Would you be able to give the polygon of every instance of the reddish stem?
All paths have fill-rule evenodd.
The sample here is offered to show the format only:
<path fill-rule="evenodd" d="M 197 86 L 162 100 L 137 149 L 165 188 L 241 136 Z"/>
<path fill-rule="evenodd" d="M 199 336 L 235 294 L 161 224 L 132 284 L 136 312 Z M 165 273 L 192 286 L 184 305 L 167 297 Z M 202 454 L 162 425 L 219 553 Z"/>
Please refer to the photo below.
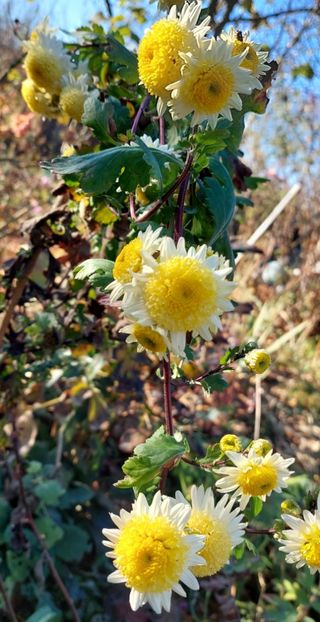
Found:
<path fill-rule="evenodd" d="M 151 95 L 147 95 L 143 100 L 134 119 L 131 130 L 132 133 L 135 134 L 137 130 L 142 116 L 144 112 L 147 108 L 149 104 L 151 99 Z"/>
<path fill-rule="evenodd" d="M 164 145 L 165 143 L 165 127 L 164 118 L 165 117 L 161 116 L 159 118 L 159 135 L 160 145 Z"/>
<path fill-rule="evenodd" d="M 190 177 L 190 171 L 183 181 L 180 186 L 177 205 L 178 205 L 178 209 L 176 217 L 174 233 L 174 241 L 177 243 L 179 239 L 183 234 L 183 219 L 185 199 L 189 183 Z"/>
<path fill-rule="evenodd" d="M 129 207 L 130 215 L 131 219 L 135 221 L 137 217 L 136 218 L 135 203 L 135 198 L 133 194 L 131 193 L 130 192 L 129 199 Z"/>

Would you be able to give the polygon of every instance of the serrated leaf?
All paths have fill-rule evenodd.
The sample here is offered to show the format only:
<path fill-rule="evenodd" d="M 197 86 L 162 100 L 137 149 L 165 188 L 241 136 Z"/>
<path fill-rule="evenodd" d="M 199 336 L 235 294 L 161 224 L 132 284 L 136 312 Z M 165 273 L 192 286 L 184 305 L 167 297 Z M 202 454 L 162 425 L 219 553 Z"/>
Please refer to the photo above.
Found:
<path fill-rule="evenodd" d="M 117 65 L 118 65 L 117 69 L 120 76 L 129 84 L 136 84 L 139 79 L 137 62 L 137 58 L 135 54 L 129 50 L 124 46 L 116 39 L 112 35 L 108 35 L 108 54 L 111 61 Z"/>
<path fill-rule="evenodd" d="M 63 525 L 64 533 L 63 538 L 57 542 L 51 552 L 56 555 L 65 562 L 74 561 L 80 561 L 84 555 L 90 548 L 89 541 L 89 537 L 86 531 L 75 525 Z"/>
<path fill-rule="evenodd" d="M 138 445 L 134 451 L 134 456 L 130 457 L 124 464 L 122 469 L 126 477 L 115 484 L 121 488 L 133 488 L 138 492 L 147 491 L 159 476 L 162 468 L 167 464 L 189 451 L 189 446 L 185 439 L 178 441 L 172 436 L 165 434 L 162 425 L 152 436 L 143 443 Z"/>
<path fill-rule="evenodd" d="M 213 463 L 221 457 L 222 453 L 218 442 L 214 444 L 207 447 L 206 454 L 203 458 L 198 461 L 200 464 L 203 463 L 208 463 L 212 462 Z"/>
<path fill-rule="evenodd" d="M 26 622 L 62 622 L 62 613 L 58 611 L 51 608 L 51 607 L 46 605 L 46 606 L 41 607 L 35 611 L 32 615 L 27 618 Z"/>
<path fill-rule="evenodd" d="M 211 238 L 210 244 L 213 245 L 216 240 L 223 234 L 231 220 L 234 212 L 235 204 L 235 197 L 233 184 L 229 173 L 222 163 L 216 158 L 210 158 L 209 162 L 209 166 L 212 176 L 204 178 L 204 199 L 208 209 L 212 216 L 215 224 L 214 232 Z"/>
<path fill-rule="evenodd" d="M 160 188 L 162 191 L 163 184 L 163 180 L 161 170 L 158 162 L 151 150 L 138 136 L 135 136 L 134 142 L 137 142 L 139 146 L 144 152 L 144 158 L 147 163 L 150 167 L 153 173 L 155 178 L 159 181 Z"/>
<path fill-rule="evenodd" d="M 72 175 L 77 178 L 83 191 L 93 195 L 105 194 L 116 182 L 123 191 L 134 192 L 138 184 L 142 187 L 149 184 L 153 172 L 150 164 L 145 161 L 145 152 L 141 147 L 129 146 L 117 146 L 97 152 L 79 156 L 63 157 L 56 158 L 50 162 L 42 162 L 42 167 L 60 175 Z M 159 165 L 164 184 L 172 181 L 182 167 L 182 162 L 169 153 L 158 149 L 150 148 L 151 153 Z"/>
<path fill-rule="evenodd" d="M 222 374 L 213 374 L 213 375 L 206 377 L 203 381 L 202 379 L 201 384 L 204 390 L 210 393 L 214 391 L 222 392 L 223 391 L 227 388 L 228 384 L 221 375 Z"/>
<path fill-rule="evenodd" d="M 90 259 L 86 260 L 80 264 L 75 268 L 73 272 L 76 279 L 81 280 L 88 280 L 92 285 L 101 289 L 105 289 L 109 283 L 113 280 L 113 270 L 114 262 L 106 259 L 97 258 L 95 259 Z"/>
<path fill-rule="evenodd" d="M 12 550 L 7 550 L 6 557 L 6 562 L 13 581 L 21 582 L 25 580 L 29 576 L 30 572 L 30 562 L 27 557 L 23 554 L 19 554 Z"/>
<path fill-rule="evenodd" d="M 84 105 L 84 110 L 81 121 L 85 125 L 93 129 L 94 134 L 96 138 L 103 142 L 109 142 L 110 138 L 114 144 L 114 142 L 111 138 L 109 132 L 109 121 L 113 113 L 113 106 L 109 101 L 103 102 L 98 99 L 96 95 L 92 95 L 86 99 Z"/>
<path fill-rule="evenodd" d="M 41 483 L 35 486 L 34 491 L 35 495 L 44 503 L 49 506 L 55 506 L 57 503 L 59 498 L 64 494 L 65 490 L 61 485 L 58 480 L 48 480 Z"/>

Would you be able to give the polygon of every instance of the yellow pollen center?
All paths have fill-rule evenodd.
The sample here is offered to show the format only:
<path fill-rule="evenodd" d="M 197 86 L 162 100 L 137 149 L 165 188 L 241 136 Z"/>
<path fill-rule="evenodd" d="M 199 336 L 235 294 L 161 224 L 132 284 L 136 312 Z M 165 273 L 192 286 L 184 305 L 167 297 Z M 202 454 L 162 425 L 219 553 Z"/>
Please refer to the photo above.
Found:
<path fill-rule="evenodd" d="M 235 82 L 233 74 L 228 67 L 221 65 L 211 65 L 207 62 L 202 62 L 195 68 L 190 67 L 189 71 L 184 76 L 184 83 L 181 89 L 181 96 L 184 100 L 192 105 L 192 109 L 200 113 L 213 114 L 217 113 L 227 104 L 230 97 L 234 91 Z"/>
<path fill-rule="evenodd" d="M 204 546 L 198 554 L 206 560 L 206 565 L 196 566 L 190 569 L 196 576 L 201 577 L 208 576 L 216 573 L 226 564 L 229 559 L 232 547 L 231 539 L 225 526 L 221 520 L 214 520 L 204 512 L 197 511 L 193 511 L 187 525 L 188 532 L 192 534 L 201 534 L 206 536 Z"/>
<path fill-rule="evenodd" d="M 169 589 L 178 582 L 184 569 L 187 552 L 187 546 L 184 542 L 183 533 L 165 517 L 158 517 L 154 518 L 144 515 L 134 517 L 124 526 L 114 549 L 116 556 L 114 564 L 125 578 L 127 586 L 143 592 L 159 592 Z"/>
<path fill-rule="evenodd" d="M 278 478 L 277 476 L 277 472 L 274 466 L 268 465 L 263 465 L 251 464 L 246 471 L 243 471 L 239 474 L 237 482 L 244 494 L 252 496 L 257 496 L 264 495 L 272 491 L 276 487 Z"/>
<path fill-rule="evenodd" d="M 79 89 L 73 87 L 69 87 L 62 90 L 60 97 L 60 106 L 63 111 L 72 118 L 80 122 L 83 114 L 84 108 L 84 103 L 86 98 L 86 94 Z"/>
<path fill-rule="evenodd" d="M 259 59 L 257 54 L 252 44 L 243 41 L 239 41 L 235 40 L 233 44 L 233 48 L 232 53 L 233 56 L 239 55 L 246 50 L 248 50 L 247 54 L 240 66 L 244 68 L 250 69 L 254 75 L 257 71 L 259 63 Z"/>
<path fill-rule="evenodd" d="M 140 272 L 142 265 L 142 257 L 141 253 L 142 247 L 142 242 L 140 238 L 136 238 L 124 246 L 116 259 L 113 270 L 113 277 L 122 283 L 129 283 L 132 279 L 132 272 Z"/>
<path fill-rule="evenodd" d="M 63 71 L 62 70 L 61 64 L 54 54 L 41 47 L 36 47 L 30 50 L 27 54 L 24 65 L 28 78 L 32 79 L 38 87 L 44 88 L 47 91 L 52 94 L 60 93 L 61 89 L 61 85 L 60 82 Z"/>
<path fill-rule="evenodd" d="M 174 257 L 159 264 L 154 273 L 146 283 L 144 294 L 145 303 L 150 316 L 155 324 L 167 330 L 184 332 L 200 328 L 204 323 L 208 323 L 216 308 L 216 283 L 211 270 L 201 264 L 197 259 L 186 257 Z"/>
<path fill-rule="evenodd" d="M 301 548 L 301 553 L 303 557 L 307 563 L 310 567 L 315 567 L 320 568 L 320 527 L 315 524 L 305 536 L 305 541 Z"/>
<path fill-rule="evenodd" d="M 156 331 L 148 327 L 143 326 L 137 323 L 133 327 L 132 334 L 137 340 L 140 345 L 147 350 L 157 353 L 164 353 L 167 348 L 164 340 L 162 336 Z"/>
<path fill-rule="evenodd" d="M 141 80 L 148 90 L 150 94 L 162 97 L 167 100 L 169 97 L 169 93 L 166 89 L 167 85 L 179 79 L 183 61 L 179 55 L 179 52 L 189 52 L 196 46 L 196 40 L 192 32 L 176 21 L 166 19 L 162 19 L 155 23 L 142 39 L 138 51 L 138 59 L 139 75 Z"/>

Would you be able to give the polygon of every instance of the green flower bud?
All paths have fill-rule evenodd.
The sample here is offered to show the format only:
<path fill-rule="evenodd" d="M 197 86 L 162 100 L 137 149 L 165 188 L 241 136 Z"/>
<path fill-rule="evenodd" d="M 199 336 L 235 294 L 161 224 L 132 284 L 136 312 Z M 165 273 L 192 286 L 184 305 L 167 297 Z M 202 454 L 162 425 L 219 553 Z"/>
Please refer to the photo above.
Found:
<path fill-rule="evenodd" d="M 290 499 L 287 499 L 281 503 L 281 512 L 287 514 L 298 517 L 301 515 L 301 509 L 299 505 L 294 501 Z"/>
<path fill-rule="evenodd" d="M 251 448 L 255 451 L 256 455 L 263 457 L 272 449 L 272 445 L 271 444 L 268 440 L 264 439 L 261 438 L 254 441 L 250 444 L 250 448 Z"/>
<path fill-rule="evenodd" d="M 228 434 L 223 436 L 220 440 L 219 445 L 222 452 L 225 453 L 228 451 L 242 452 L 242 445 L 240 439 L 236 435 L 230 434 Z"/>
<path fill-rule="evenodd" d="M 261 374 L 269 368 L 271 361 L 269 354 L 265 350 L 261 349 L 254 349 L 245 356 L 244 361 L 245 363 L 251 371 L 257 374 Z"/>

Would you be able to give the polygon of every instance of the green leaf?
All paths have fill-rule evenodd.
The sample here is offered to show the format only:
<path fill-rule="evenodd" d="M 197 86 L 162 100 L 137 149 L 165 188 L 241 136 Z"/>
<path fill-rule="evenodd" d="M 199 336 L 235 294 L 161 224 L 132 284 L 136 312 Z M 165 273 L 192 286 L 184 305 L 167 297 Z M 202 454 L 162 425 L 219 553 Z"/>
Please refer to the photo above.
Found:
<path fill-rule="evenodd" d="M 44 541 L 47 547 L 50 548 L 55 545 L 58 541 L 62 539 L 64 534 L 63 529 L 52 520 L 49 516 L 45 516 L 34 520 L 38 530 L 44 537 Z"/>
<path fill-rule="evenodd" d="M 56 555 L 65 562 L 74 561 L 80 561 L 86 552 L 90 551 L 89 537 L 86 531 L 75 525 L 64 525 L 63 527 L 64 533 L 63 538 L 57 542 L 51 552 Z"/>
<path fill-rule="evenodd" d="M 101 289 L 105 289 L 108 285 L 113 279 L 113 270 L 114 262 L 106 259 L 95 258 L 97 259 L 90 259 L 86 260 L 80 264 L 75 268 L 73 272 L 75 279 L 82 280 L 88 280 L 92 285 Z"/>
<path fill-rule="evenodd" d="M 144 158 L 147 163 L 150 167 L 153 173 L 153 176 L 158 180 L 161 191 L 163 186 L 163 180 L 161 170 L 158 162 L 151 150 L 138 136 L 135 136 L 134 141 L 138 143 L 139 147 L 143 150 L 144 154 Z"/>
<path fill-rule="evenodd" d="M 194 162 L 194 168 L 195 172 L 199 172 L 208 166 L 209 159 L 213 154 L 222 150 L 226 147 L 226 139 L 229 135 L 229 129 L 224 127 L 218 129 L 218 127 L 210 131 L 196 133 L 193 138 L 193 142 L 196 144 L 196 148 Z"/>
<path fill-rule="evenodd" d="M 45 606 L 41 607 L 30 616 L 27 618 L 26 622 L 62 622 L 62 613 L 58 611 L 53 609 L 49 606 Z"/>
<path fill-rule="evenodd" d="M 115 144 L 113 140 L 111 139 L 109 129 L 109 120 L 111 119 L 113 112 L 113 106 L 109 101 L 105 102 L 101 102 L 96 95 L 92 95 L 86 99 L 84 105 L 84 111 L 81 119 L 83 124 L 93 129 L 94 134 L 99 141 L 108 142 L 111 140 Z"/>
<path fill-rule="evenodd" d="M 225 390 L 227 388 L 228 384 L 224 379 L 221 374 L 214 374 L 207 377 L 203 380 L 201 381 L 201 385 L 206 392 L 212 393 L 213 391 L 217 391 L 221 392 Z"/>
<path fill-rule="evenodd" d="M 115 484 L 120 488 L 134 488 L 137 493 L 155 487 L 162 468 L 167 464 L 173 461 L 189 451 L 189 446 L 185 439 L 178 441 L 172 436 L 165 434 L 162 425 L 150 438 L 143 443 L 137 446 L 134 451 L 134 456 L 130 457 L 124 464 L 122 469 L 126 477 Z"/>
<path fill-rule="evenodd" d="M 80 483 L 76 484 L 72 488 L 68 489 L 66 493 L 60 498 L 59 503 L 59 507 L 62 509 L 70 508 L 74 507 L 79 504 L 83 504 L 92 499 L 94 493 L 92 489 L 85 485 Z"/>
<path fill-rule="evenodd" d="M 145 159 L 145 151 L 140 147 L 117 146 L 102 151 L 79 156 L 63 157 L 56 158 L 50 162 L 43 162 L 42 167 L 62 175 L 74 175 L 78 179 L 83 191 L 93 195 L 106 194 L 115 182 L 125 192 L 134 192 L 137 185 L 144 186 L 148 185 L 152 176 L 152 169 Z M 151 147 L 150 151 L 159 165 L 164 183 L 170 183 L 182 167 L 182 162 L 169 153 Z"/>
<path fill-rule="evenodd" d="M 205 202 L 209 211 L 213 218 L 215 225 L 214 231 L 210 243 L 212 244 L 223 234 L 231 220 L 234 212 L 235 204 L 235 197 L 233 185 L 231 178 L 227 170 L 221 162 L 212 156 L 209 161 L 209 167 L 213 177 L 205 177 L 204 182 L 204 186 Z"/>
<path fill-rule="evenodd" d="M 137 58 L 135 54 L 129 50 L 124 46 L 116 39 L 112 35 L 108 35 L 108 54 L 111 61 L 117 65 L 118 74 L 129 84 L 136 84 L 139 79 L 137 62 Z"/>
<path fill-rule="evenodd" d="M 246 344 L 240 345 L 233 348 L 228 349 L 221 357 L 219 361 L 220 365 L 224 365 L 229 362 L 233 362 L 234 358 L 239 354 L 246 354 L 252 350 L 257 348 L 258 346 L 256 342 L 251 341 Z"/>
<path fill-rule="evenodd" d="M 207 446 L 206 455 L 201 459 L 197 461 L 201 464 L 204 463 L 204 464 L 212 462 L 213 463 L 220 458 L 222 454 L 219 443 L 215 443 L 215 444 Z"/>
<path fill-rule="evenodd" d="M 294 78 L 299 77 L 299 76 L 304 77 L 310 80 L 311 79 L 313 78 L 315 74 L 313 69 L 311 65 L 308 63 L 304 63 L 306 64 L 299 65 L 293 68 L 291 73 Z"/>
<path fill-rule="evenodd" d="M 245 543 L 244 540 L 241 544 L 237 545 L 233 551 L 233 553 L 235 557 L 238 561 L 241 560 L 244 554 L 245 550 Z"/>
<path fill-rule="evenodd" d="M 1 496 L 0 499 L 0 529 L 4 529 L 4 528 L 7 524 L 9 520 L 11 512 L 11 508 L 9 503 L 7 502 L 5 498 Z"/>
<path fill-rule="evenodd" d="M 251 505 L 250 510 L 252 517 L 253 518 L 257 517 L 261 512 L 263 508 L 263 501 L 258 497 L 252 497 L 251 500 Z"/>
<path fill-rule="evenodd" d="M 255 177 L 251 176 L 249 177 L 245 177 L 245 179 L 246 187 L 250 189 L 257 189 L 261 184 L 266 183 L 270 181 L 270 179 L 262 177 Z"/>
<path fill-rule="evenodd" d="M 59 498 L 64 494 L 65 490 L 61 485 L 58 480 L 49 480 L 40 483 L 34 487 L 34 492 L 39 499 L 44 503 L 49 506 L 55 506 L 57 503 Z"/>
<path fill-rule="evenodd" d="M 6 554 L 6 560 L 11 576 L 14 581 L 22 582 L 29 576 L 30 572 L 30 561 L 25 554 L 18 555 L 15 551 L 8 550 Z"/>

